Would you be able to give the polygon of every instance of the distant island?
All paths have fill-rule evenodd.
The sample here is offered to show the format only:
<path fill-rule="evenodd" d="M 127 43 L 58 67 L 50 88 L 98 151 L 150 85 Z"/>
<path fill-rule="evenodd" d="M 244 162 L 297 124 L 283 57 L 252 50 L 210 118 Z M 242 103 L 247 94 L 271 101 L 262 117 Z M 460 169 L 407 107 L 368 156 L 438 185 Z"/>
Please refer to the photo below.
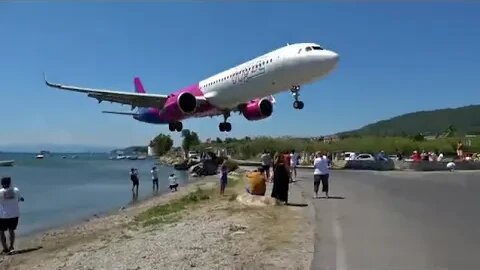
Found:
<path fill-rule="evenodd" d="M 126 155 L 137 155 L 141 154 L 146 155 L 148 151 L 148 147 L 146 146 L 130 146 L 130 147 L 115 149 L 110 152 L 111 155 L 121 154 Z"/>
<path fill-rule="evenodd" d="M 405 114 L 367 125 L 359 129 L 337 133 L 339 137 L 362 136 L 414 136 L 418 134 L 429 135 L 440 135 L 446 132 L 450 129 L 455 131 L 457 135 L 465 135 L 469 134 L 476 135 L 480 135 L 480 105 L 471 105 L 457 108 L 450 108 L 427 111 L 419 111 Z"/>

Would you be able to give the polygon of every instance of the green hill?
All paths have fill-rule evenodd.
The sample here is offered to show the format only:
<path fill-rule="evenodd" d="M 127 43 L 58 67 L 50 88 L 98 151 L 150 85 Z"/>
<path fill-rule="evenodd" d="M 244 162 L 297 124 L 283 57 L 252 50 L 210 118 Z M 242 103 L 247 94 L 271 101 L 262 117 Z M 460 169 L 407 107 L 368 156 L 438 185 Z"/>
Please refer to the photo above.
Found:
<path fill-rule="evenodd" d="M 362 135 L 385 136 L 413 136 L 420 133 L 423 134 L 438 135 L 443 134 L 451 127 L 458 134 L 480 134 L 480 105 L 470 105 L 465 107 L 441 109 L 430 111 L 420 111 L 406 114 L 367 125 L 359 129 L 340 133 L 336 135 L 343 136 L 357 136 Z"/>

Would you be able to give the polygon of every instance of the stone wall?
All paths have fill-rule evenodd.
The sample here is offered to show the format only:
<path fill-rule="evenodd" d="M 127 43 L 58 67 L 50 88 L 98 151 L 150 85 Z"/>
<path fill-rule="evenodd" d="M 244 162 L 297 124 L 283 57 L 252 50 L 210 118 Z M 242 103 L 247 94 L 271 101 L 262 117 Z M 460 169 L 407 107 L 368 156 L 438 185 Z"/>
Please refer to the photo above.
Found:
<path fill-rule="evenodd" d="M 428 171 L 444 171 L 448 170 L 446 166 L 449 161 L 439 162 L 421 161 L 413 162 L 395 161 L 395 169 L 402 170 Z M 457 161 L 455 166 L 455 170 L 480 170 L 480 162 L 468 161 Z"/>
<path fill-rule="evenodd" d="M 394 160 L 382 161 L 358 160 L 348 160 L 350 161 L 346 161 L 345 166 L 342 168 L 346 169 L 365 170 L 375 170 L 380 171 L 393 170 L 395 169 L 395 165 L 393 161 Z"/>

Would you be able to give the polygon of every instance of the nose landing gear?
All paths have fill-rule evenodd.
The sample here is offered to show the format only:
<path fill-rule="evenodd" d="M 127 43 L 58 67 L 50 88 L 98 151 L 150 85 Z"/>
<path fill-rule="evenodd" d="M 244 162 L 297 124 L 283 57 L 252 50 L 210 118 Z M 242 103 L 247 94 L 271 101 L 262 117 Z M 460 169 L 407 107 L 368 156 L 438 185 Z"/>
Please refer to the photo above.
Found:
<path fill-rule="evenodd" d="M 224 122 L 220 123 L 219 126 L 219 131 L 224 132 L 230 132 L 232 128 L 231 123 L 227 122 L 228 117 L 230 117 L 230 112 L 226 112 L 223 114 L 224 118 Z"/>
<path fill-rule="evenodd" d="M 299 97 L 300 87 L 299 85 L 295 85 L 291 87 L 290 90 L 294 99 L 293 105 L 294 109 L 298 109 L 300 110 L 304 108 L 304 103 L 301 101 L 299 101 Z"/>
<path fill-rule="evenodd" d="M 183 126 L 182 122 L 171 122 L 173 123 L 169 123 L 169 130 L 173 132 L 174 131 L 178 131 L 178 132 L 182 131 L 183 127 Z"/>

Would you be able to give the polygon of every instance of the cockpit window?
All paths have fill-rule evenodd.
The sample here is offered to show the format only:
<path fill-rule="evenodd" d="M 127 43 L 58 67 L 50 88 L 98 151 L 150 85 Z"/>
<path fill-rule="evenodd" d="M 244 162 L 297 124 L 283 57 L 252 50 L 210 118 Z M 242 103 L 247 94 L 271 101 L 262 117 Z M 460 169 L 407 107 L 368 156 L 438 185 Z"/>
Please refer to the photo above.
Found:
<path fill-rule="evenodd" d="M 306 50 L 307 51 L 311 51 L 313 49 L 311 47 L 307 47 Z"/>
<path fill-rule="evenodd" d="M 322 50 L 324 49 L 319 46 L 313 46 L 311 47 L 315 50 Z"/>

